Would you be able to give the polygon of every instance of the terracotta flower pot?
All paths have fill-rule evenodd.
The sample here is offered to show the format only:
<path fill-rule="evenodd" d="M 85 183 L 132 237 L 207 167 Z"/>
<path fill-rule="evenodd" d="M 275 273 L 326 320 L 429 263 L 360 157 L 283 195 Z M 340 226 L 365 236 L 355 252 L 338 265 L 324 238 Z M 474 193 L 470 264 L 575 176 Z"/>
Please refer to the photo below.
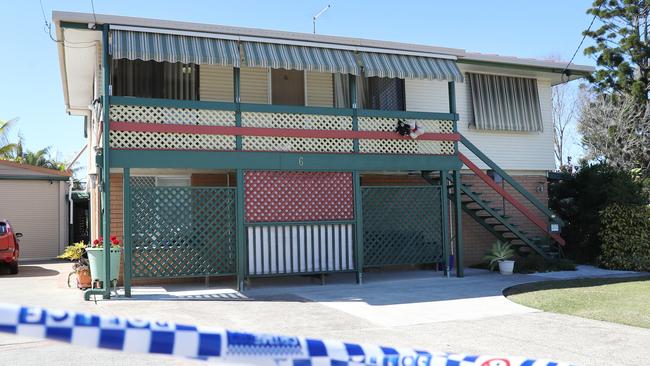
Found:
<path fill-rule="evenodd" d="M 86 289 L 91 287 L 91 278 L 90 271 L 88 268 L 84 268 L 76 271 L 77 277 L 77 284 L 78 288 L 82 289 Z"/>

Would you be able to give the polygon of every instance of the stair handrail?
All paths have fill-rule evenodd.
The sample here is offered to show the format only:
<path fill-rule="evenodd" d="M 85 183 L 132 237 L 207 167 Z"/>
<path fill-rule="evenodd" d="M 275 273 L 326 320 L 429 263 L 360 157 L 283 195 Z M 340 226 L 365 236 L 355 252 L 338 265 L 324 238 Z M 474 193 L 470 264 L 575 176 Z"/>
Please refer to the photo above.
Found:
<path fill-rule="evenodd" d="M 460 142 L 466 147 L 476 156 L 511 185 L 517 191 L 537 208 L 554 222 L 564 226 L 564 221 L 536 198 L 533 196 L 522 186 L 482 152 L 464 136 L 460 133 Z"/>
<path fill-rule="evenodd" d="M 516 199 L 501 187 L 498 185 L 485 173 L 468 158 L 463 154 L 459 152 L 458 155 L 461 161 L 462 162 L 489 186 L 510 203 L 533 223 L 545 232 L 546 232 L 561 245 L 565 244 L 564 239 L 557 233 L 550 232 L 548 225 L 542 220 L 531 212 Z"/>

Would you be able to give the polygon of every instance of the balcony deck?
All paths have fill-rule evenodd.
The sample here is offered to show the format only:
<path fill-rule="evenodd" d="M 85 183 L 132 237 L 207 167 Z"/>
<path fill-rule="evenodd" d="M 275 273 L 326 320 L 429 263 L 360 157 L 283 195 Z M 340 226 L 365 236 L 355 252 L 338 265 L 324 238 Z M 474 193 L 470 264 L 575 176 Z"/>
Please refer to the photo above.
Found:
<path fill-rule="evenodd" d="M 456 169 L 460 167 L 456 146 L 459 136 L 456 132 L 457 114 L 402 111 L 388 111 L 356 109 L 172 100 L 126 97 L 110 97 L 110 159 L 112 167 L 172 168 L 183 167 L 225 169 L 367 170 L 415 170 Z M 416 124 L 426 132 L 416 139 L 393 132 L 399 120 Z"/>

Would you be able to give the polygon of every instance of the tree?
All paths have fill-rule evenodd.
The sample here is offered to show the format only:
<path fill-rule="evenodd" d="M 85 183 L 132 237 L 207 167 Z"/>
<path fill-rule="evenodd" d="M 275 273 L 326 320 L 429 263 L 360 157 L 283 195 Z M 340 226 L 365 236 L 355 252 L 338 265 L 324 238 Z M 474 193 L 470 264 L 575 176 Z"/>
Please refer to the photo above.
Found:
<path fill-rule="evenodd" d="M 11 130 L 16 123 L 17 119 L 12 119 L 14 120 L 4 121 L 0 120 L 0 159 L 10 159 L 13 152 L 15 148 L 15 144 L 9 142 L 9 134 Z"/>
<path fill-rule="evenodd" d="M 57 161 L 50 157 L 50 147 L 47 147 L 36 151 L 32 151 L 28 150 L 16 159 L 18 161 L 23 164 L 25 164 L 42 167 L 59 170 L 64 170 L 65 164 Z"/>
<path fill-rule="evenodd" d="M 602 94 L 584 93 L 581 96 L 581 110 L 578 125 L 578 130 L 582 136 L 582 142 L 585 148 L 587 159 L 601 161 L 628 171 L 639 169 L 642 177 L 650 177 L 650 118 L 645 112 L 646 108 L 640 107 L 633 96 L 624 94 L 616 96 Z"/>
<path fill-rule="evenodd" d="M 588 12 L 603 23 L 598 29 L 585 31 L 583 34 L 593 39 L 596 44 L 586 48 L 584 53 L 589 56 L 595 56 L 598 67 L 592 77 L 595 91 L 599 93 L 614 94 L 628 94 L 633 96 L 635 101 L 645 108 L 648 98 L 650 70 L 650 50 L 648 17 L 650 13 L 650 0 L 595 0 Z"/>
<path fill-rule="evenodd" d="M 548 191 L 550 208 L 560 216 L 565 222 L 566 226 L 562 228 L 562 235 L 568 244 L 564 247 L 565 254 L 570 258 L 582 263 L 595 263 L 601 252 L 601 241 L 598 234 L 601 229 L 600 212 L 612 204 L 631 205 L 642 205 L 648 203 L 648 197 L 643 191 L 642 185 L 629 171 L 625 171 L 604 163 L 589 164 L 583 163 L 570 178 L 550 183 Z"/>
<path fill-rule="evenodd" d="M 577 107 L 575 98 L 571 94 L 570 85 L 565 83 L 553 87 L 552 92 L 552 114 L 554 133 L 553 137 L 555 157 L 559 167 L 568 166 L 570 158 L 567 154 L 567 145 L 571 142 L 570 127 L 576 116 Z"/>
<path fill-rule="evenodd" d="M 582 32 L 586 36 L 592 38 L 595 44 L 585 49 L 585 55 L 595 56 L 598 67 L 591 77 L 593 83 L 590 94 L 585 95 L 581 104 L 581 115 L 578 128 L 583 136 L 582 141 L 588 153 L 588 158 L 600 160 L 625 169 L 641 169 L 641 176 L 650 177 L 650 132 L 648 127 L 650 112 L 648 99 L 650 71 L 650 49 L 649 30 L 650 0 L 595 0 L 588 12 L 602 23 L 598 29 Z"/>

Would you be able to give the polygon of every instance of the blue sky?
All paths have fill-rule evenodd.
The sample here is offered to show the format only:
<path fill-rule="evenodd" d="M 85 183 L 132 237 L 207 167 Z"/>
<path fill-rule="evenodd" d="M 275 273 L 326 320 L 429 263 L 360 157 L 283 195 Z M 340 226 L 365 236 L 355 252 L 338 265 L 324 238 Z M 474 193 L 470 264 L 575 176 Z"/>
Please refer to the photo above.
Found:
<path fill-rule="evenodd" d="M 333 7 L 318 20 L 317 29 L 319 34 L 337 35 L 425 44 L 458 48 L 473 51 L 523 57 L 546 58 L 552 55 L 569 60 L 580 40 L 582 32 L 592 18 L 584 12 L 592 2 L 588 0 L 548 0 L 432 1 L 347 0 L 263 1 L 238 0 L 234 1 L 171 1 L 95 0 L 95 11 L 100 13 L 274 29 L 311 33 L 311 16 L 328 4 Z M 82 118 L 67 116 L 64 106 L 56 46 L 43 30 L 43 18 L 38 0 L 3 2 L 0 10 L 0 119 L 20 118 L 16 130 L 23 134 L 28 148 L 37 149 L 48 146 L 63 159 L 71 159 L 84 144 Z M 52 10 L 91 12 L 91 0 L 42 0 L 48 19 Z M 579 51 L 574 62 L 584 64 L 594 64 Z"/>

